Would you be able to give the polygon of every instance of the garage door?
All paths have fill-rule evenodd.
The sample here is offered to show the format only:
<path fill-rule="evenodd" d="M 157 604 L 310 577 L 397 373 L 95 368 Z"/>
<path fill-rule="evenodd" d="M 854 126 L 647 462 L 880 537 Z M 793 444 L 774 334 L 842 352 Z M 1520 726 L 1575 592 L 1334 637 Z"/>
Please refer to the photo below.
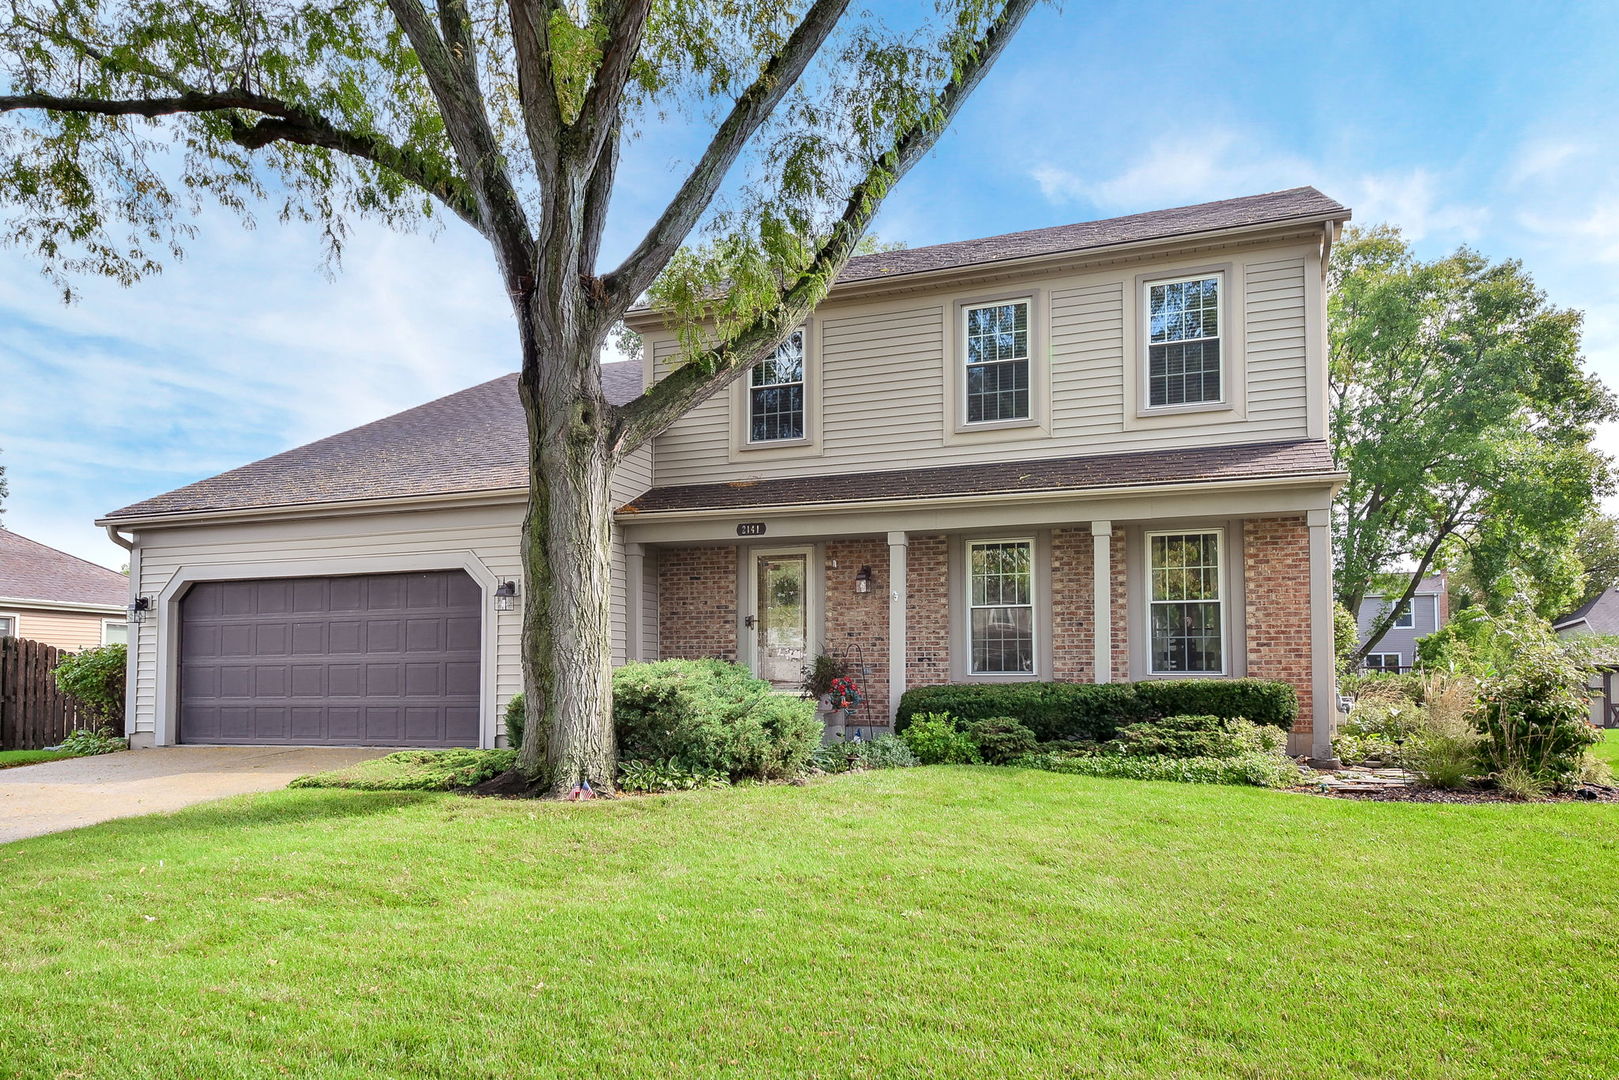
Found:
<path fill-rule="evenodd" d="M 214 582 L 195 584 L 180 603 L 179 742 L 247 744 L 426 746 L 476 746 L 479 734 L 481 594 L 464 570 L 442 572 Z"/>

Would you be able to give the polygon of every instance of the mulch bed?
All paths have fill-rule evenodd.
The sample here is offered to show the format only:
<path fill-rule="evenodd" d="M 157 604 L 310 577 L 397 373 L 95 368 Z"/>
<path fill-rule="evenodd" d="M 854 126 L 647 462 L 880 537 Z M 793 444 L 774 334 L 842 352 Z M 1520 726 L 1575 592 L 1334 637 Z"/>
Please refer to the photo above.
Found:
<path fill-rule="evenodd" d="M 1335 798 L 1371 801 L 1436 803 L 1487 803 L 1599 801 L 1619 803 L 1619 787 L 1586 784 L 1572 792 L 1554 794 L 1540 800 L 1519 800 L 1498 791 L 1485 789 L 1448 790 L 1414 785 L 1391 786 L 1373 790 L 1301 788 L 1293 789 L 1303 793 Z"/>

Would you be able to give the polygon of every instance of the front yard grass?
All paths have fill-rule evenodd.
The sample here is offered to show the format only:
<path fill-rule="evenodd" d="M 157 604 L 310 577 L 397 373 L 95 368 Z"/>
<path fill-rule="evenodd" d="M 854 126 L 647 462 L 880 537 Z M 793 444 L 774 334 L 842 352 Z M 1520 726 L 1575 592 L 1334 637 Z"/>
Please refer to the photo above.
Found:
<path fill-rule="evenodd" d="M 23 766 L 75 757 L 80 755 L 66 751 L 34 750 L 9 750 L 0 752 L 0 769 Z"/>
<path fill-rule="evenodd" d="M 1417 805 L 1346 801 L 1244 788 L 1129 782 L 1006 769 L 937 767 L 854 774 L 810 783 L 578 804 L 514 802 L 417 793 L 298 790 L 245 798 L 0 846 L 0 1016 L 0 1077 L 971 1077 L 1080 1076 L 1182 1078 L 1609 1076 L 1619 1058 L 1618 807 L 1603 804 Z"/>
<path fill-rule="evenodd" d="M 1619 728 L 1603 729 L 1603 740 L 1591 747 L 1593 754 L 1610 765 L 1619 774 Z"/>

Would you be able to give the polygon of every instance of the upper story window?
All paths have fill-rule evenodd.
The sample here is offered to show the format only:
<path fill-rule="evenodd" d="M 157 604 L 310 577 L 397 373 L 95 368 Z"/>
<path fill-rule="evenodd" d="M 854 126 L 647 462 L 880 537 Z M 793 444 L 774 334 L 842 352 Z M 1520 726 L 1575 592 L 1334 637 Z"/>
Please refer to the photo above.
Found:
<path fill-rule="evenodd" d="M 806 435 L 805 420 L 805 361 L 804 332 L 801 328 L 788 336 L 771 356 L 755 366 L 751 371 L 748 398 L 748 442 L 759 443 L 804 439 Z"/>
<path fill-rule="evenodd" d="M 1413 629 L 1415 622 L 1414 617 L 1413 602 L 1409 601 L 1404 604 L 1396 615 L 1392 624 L 1393 628 L 1402 629 Z"/>
<path fill-rule="evenodd" d="M 969 542 L 967 549 L 969 597 L 969 641 L 972 674 L 1026 674 L 1034 672 L 1033 543 L 1028 540 Z"/>
<path fill-rule="evenodd" d="M 1221 532 L 1157 533 L 1148 535 L 1151 672 L 1156 673 L 1185 673 L 1218 674 L 1223 673 L 1223 605 L 1221 563 Z"/>
<path fill-rule="evenodd" d="M 1030 301 L 1025 299 L 965 307 L 965 418 L 967 423 L 1030 420 L 1030 365 L 1029 342 Z"/>
<path fill-rule="evenodd" d="M 1148 349 L 1147 366 L 1148 408 L 1217 403 L 1223 401 L 1220 324 L 1221 277 L 1217 274 L 1205 277 L 1148 283 Z"/>

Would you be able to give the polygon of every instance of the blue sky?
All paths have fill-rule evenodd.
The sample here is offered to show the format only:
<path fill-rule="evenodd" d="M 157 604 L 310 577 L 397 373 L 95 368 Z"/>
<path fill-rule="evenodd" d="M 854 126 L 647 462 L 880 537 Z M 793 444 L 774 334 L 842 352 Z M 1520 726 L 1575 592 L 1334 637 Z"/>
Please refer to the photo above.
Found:
<path fill-rule="evenodd" d="M 1619 94 L 1619 4 L 1426 3 L 1070 3 L 1038 11 L 936 151 L 892 194 L 876 231 L 914 246 L 1311 184 L 1353 207 L 1357 221 L 1398 223 L 1430 258 L 1467 242 L 1494 258 L 1520 257 L 1556 303 L 1586 311 L 1586 353 L 1596 372 L 1619 387 L 1619 150 L 1610 111 Z M 495 376 L 514 367 L 513 324 L 481 243 L 462 227 L 411 236 L 358 226 L 336 275 L 324 273 L 318 236 L 265 215 L 252 232 L 222 214 L 205 216 L 186 260 L 131 289 L 85 280 L 82 301 L 67 307 L 22 253 L 0 249 L 0 458 L 11 484 L 6 527 L 113 567 L 124 560 L 92 521 L 116 507 Z M 649 132 L 625 159 L 608 252 L 624 248 L 653 215 L 703 133 L 676 125 Z M 1603 448 L 1619 454 L 1619 429 L 1602 433 Z"/>

